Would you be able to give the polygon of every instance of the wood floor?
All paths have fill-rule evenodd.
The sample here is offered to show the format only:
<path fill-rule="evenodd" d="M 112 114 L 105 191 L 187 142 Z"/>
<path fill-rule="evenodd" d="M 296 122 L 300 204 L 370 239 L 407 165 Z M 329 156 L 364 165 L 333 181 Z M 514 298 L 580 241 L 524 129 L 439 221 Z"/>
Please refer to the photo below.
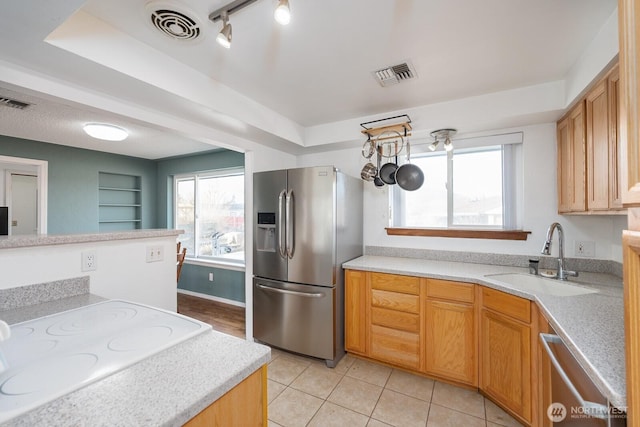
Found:
<path fill-rule="evenodd" d="M 245 308 L 226 304 L 215 301 L 178 293 L 177 300 L 178 313 L 188 316 L 212 325 L 213 329 L 225 333 L 245 339 Z"/>

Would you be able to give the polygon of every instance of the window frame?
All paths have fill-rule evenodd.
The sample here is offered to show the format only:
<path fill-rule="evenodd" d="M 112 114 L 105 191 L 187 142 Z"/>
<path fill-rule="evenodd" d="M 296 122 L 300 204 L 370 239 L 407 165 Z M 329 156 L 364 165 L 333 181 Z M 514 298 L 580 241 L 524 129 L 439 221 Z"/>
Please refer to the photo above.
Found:
<path fill-rule="evenodd" d="M 446 154 L 447 170 L 447 227 L 411 226 L 406 226 L 398 224 L 397 220 L 402 208 L 402 190 L 394 187 L 389 192 L 389 225 L 386 229 L 388 235 L 478 238 L 517 240 L 525 240 L 530 232 L 522 231 L 518 226 L 522 219 L 522 196 L 517 192 L 522 182 L 522 176 L 523 135 L 521 131 L 513 134 L 493 135 L 463 140 L 456 140 L 454 151 L 446 152 L 441 147 L 433 153 L 426 150 L 427 144 L 412 144 L 412 158 L 417 158 L 430 155 L 441 155 Z M 461 225 L 453 224 L 453 186 L 449 185 L 453 180 L 453 160 L 456 151 L 476 152 L 488 149 L 494 147 L 500 147 L 502 155 L 502 178 L 503 222 L 502 226 Z"/>
<path fill-rule="evenodd" d="M 174 229 L 177 229 L 178 207 L 178 182 L 194 179 L 194 243 L 195 253 L 187 254 L 185 261 L 190 261 L 190 263 L 211 265 L 216 264 L 234 269 L 244 269 L 246 262 L 246 224 L 244 224 L 245 228 L 245 235 L 244 256 L 242 260 L 238 260 L 222 257 L 210 255 L 198 255 L 199 236 L 201 227 L 199 220 L 200 210 L 200 206 L 198 198 L 198 182 L 202 179 L 228 177 L 229 176 L 240 176 L 245 177 L 245 167 L 232 167 L 230 168 L 218 169 L 205 171 L 177 174 L 173 176 L 173 213 L 174 217 L 173 221 Z M 246 217 L 246 207 L 243 211 L 243 218 Z M 243 201 L 245 198 L 245 194 L 243 194 Z M 244 192 L 247 192 L 245 187 Z"/>

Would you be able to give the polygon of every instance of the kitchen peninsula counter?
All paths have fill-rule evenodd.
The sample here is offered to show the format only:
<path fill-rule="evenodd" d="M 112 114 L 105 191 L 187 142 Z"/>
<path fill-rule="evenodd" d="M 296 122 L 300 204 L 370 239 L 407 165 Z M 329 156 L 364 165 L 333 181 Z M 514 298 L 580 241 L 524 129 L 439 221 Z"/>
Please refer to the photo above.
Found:
<path fill-rule="evenodd" d="M 515 273 L 528 274 L 528 269 L 518 267 L 397 257 L 366 255 L 343 264 L 343 268 L 347 269 L 404 275 L 472 283 L 503 291 L 536 302 L 551 325 L 562 339 L 592 380 L 615 407 L 626 408 L 626 386 L 624 340 L 624 310 L 622 281 L 619 277 L 609 274 L 580 272 L 580 277 L 570 278 L 569 283 L 598 289 L 598 293 L 562 297 L 526 292 L 485 276 L 494 274 Z"/>
<path fill-rule="evenodd" d="M 11 426 L 74 426 L 79 425 L 102 426 L 181 426 L 271 360 L 269 347 L 210 330 L 160 352 L 113 374 L 43 405 L 9 421 Z M 105 299 L 87 294 L 0 312 L 0 317 L 12 323 L 26 320 L 30 317 L 79 307 Z"/>
<path fill-rule="evenodd" d="M 41 246 L 62 245 L 84 243 L 104 242 L 122 240 L 142 239 L 162 237 L 178 236 L 184 232 L 183 230 L 169 229 L 140 229 L 138 230 L 111 232 L 79 234 L 63 234 L 57 235 L 53 234 L 2 236 L 0 238 L 0 249 L 10 249 Z"/>

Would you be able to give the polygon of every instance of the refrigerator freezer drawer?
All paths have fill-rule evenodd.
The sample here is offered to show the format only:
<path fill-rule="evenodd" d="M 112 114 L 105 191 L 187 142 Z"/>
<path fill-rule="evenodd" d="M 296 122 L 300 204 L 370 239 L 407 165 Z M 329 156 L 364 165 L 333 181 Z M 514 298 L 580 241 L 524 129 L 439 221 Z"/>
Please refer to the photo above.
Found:
<path fill-rule="evenodd" d="M 260 341 L 290 351 L 328 360 L 333 360 L 336 355 L 334 315 L 335 305 L 335 288 L 305 285 L 254 278 L 253 301 L 254 316 L 253 321 L 254 337 Z"/>

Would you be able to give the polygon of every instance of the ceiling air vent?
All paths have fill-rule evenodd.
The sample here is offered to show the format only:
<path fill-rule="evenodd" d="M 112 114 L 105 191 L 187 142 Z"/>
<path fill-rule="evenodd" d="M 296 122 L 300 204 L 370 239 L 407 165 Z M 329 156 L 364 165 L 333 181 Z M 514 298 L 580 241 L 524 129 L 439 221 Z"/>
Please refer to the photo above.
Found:
<path fill-rule="evenodd" d="M 24 109 L 30 106 L 31 104 L 4 97 L 0 97 L 0 105 L 9 107 L 23 110 Z"/>
<path fill-rule="evenodd" d="M 409 80 L 418 77 L 410 63 L 406 62 L 400 64 L 384 68 L 373 72 L 374 76 L 381 86 L 385 87 Z"/>
<path fill-rule="evenodd" d="M 153 26 L 164 34 L 176 40 L 185 41 L 192 41 L 197 39 L 201 33 L 201 25 L 198 19 L 194 17 L 195 15 L 186 11 L 179 11 L 174 8 L 169 8 L 167 2 L 162 1 L 160 2 L 151 2 L 145 7 L 150 14 L 150 21 Z"/>

